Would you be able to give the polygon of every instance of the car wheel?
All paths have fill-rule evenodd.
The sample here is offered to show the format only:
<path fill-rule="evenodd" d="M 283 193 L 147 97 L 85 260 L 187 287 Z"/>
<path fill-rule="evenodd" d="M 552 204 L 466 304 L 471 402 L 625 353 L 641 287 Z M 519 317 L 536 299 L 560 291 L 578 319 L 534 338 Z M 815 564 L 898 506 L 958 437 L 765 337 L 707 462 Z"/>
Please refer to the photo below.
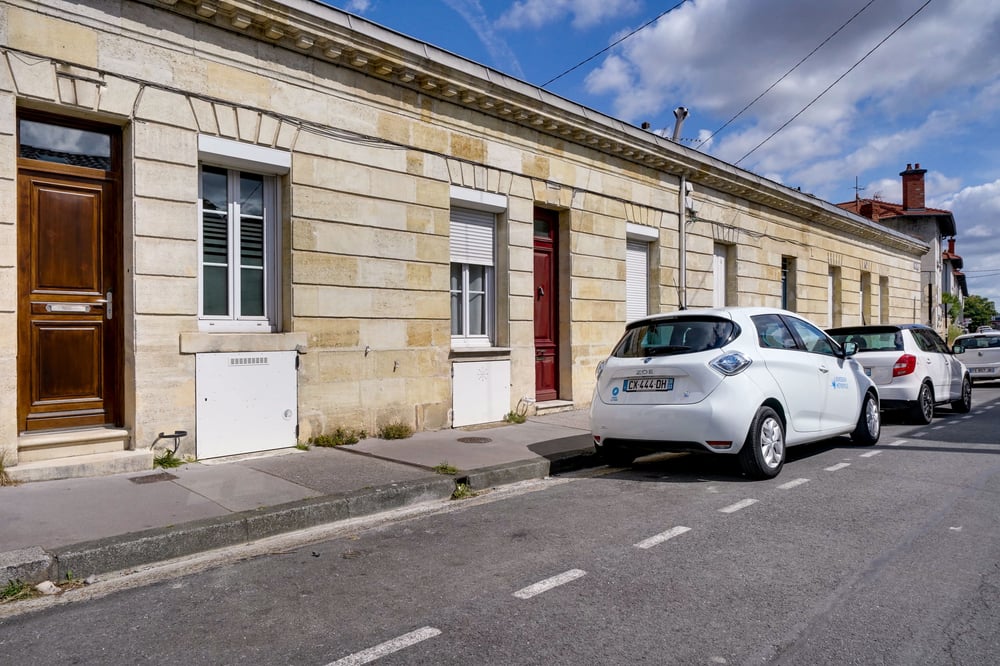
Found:
<path fill-rule="evenodd" d="M 880 411 L 878 403 L 875 397 L 869 392 L 865 397 L 856 427 L 850 436 L 854 443 L 865 446 L 870 446 L 876 444 L 880 436 L 881 425 L 880 418 Z"/>
<path fill-rule="evenodd" d="M 773 478 L 779 474 L 785 459 L 785 441 L 783 424 L 777 413 L 771 407 L 760 407 L 752 423 L 746 439 L 738 455 L 741 467 L 746 475 L 755 479 Z"/>
<path fill-rule="evenodd" d="M 967 377 L 963 379 L 961 394 L 960 399 L 951 403 L 952 409 L 956 412 L 963 413 L 967 413 L 971 411 L 972 403 L 972 381 Z"/>
<path fill-rule="evenodd" d="M 635 459 L 635 454 L 626 450 L 611 448 L 604 446 L 598 446 L 595 450 L 600 461 L 605 464 L 612 467 L 626 467 L 631 465 Z"/>
<path fill-rule="evenodd" d="M 910 419 L 916 423 L 923 424 L 928 424 L 932 421 L 934 412 L 934 397 L 932 387 L 927 383 L 923 383 L 920 388 L 917 399 L 912 405 L 909 411 Z"/>

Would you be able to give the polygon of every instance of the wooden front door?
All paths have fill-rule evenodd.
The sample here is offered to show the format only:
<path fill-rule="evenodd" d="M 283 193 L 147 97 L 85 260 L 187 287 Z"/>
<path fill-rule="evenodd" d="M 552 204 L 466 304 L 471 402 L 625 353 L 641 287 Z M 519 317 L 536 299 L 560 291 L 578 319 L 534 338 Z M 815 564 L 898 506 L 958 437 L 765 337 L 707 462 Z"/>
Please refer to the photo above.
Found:
<path fill-rule="evenodd" d="M 21 432 L 56 428 L 121 425 L 122 320 L 120 302 L 120 237 L 119 134 L 113 129 L 70 123 L 46 116 L 19 117 L 18 202 L 18 421 Z"/>
<path fill-rule="evenodd" d="M 558 271 L 557 260 L 558 214 L 554 211 L 536 208 L 534 216 L 534 310 L 536 401 L 552 400 L 558 398 Z"/>

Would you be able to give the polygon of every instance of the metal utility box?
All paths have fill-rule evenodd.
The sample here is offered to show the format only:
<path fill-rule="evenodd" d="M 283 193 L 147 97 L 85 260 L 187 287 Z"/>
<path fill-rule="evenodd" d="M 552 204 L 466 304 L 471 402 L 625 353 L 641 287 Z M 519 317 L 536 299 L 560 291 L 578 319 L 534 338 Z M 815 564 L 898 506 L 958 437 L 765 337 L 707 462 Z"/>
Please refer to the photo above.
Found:
<path fill-rule="evenodd" d="M 296 351 L 260 353 L 199 353 L 196 358 L 197 431 L 196 436 L 197 458 L 212 458 L 289 447 L 296 445 L 297 407 Z"/>

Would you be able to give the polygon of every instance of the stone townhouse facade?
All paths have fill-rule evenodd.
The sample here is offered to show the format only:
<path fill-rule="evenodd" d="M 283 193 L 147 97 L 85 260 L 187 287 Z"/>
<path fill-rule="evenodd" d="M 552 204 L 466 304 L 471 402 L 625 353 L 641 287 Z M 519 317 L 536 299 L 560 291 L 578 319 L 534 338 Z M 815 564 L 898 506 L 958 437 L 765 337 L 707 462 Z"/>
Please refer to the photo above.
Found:
<path fill-rule="evenodd" d="M 0 445 L 7 469 L 26 479 L 149 468 L 154 448 L 176 446 L 180 454 L 206 458 L 285 447 L 343 426 L 368 430 L 400 421 L 420 430 L 498 421 L 511 411 L 587 407 L 597 365 L 618 338 L 626 320 L 652 312 L 717 304 L 786 306 L 827 325 L 911 317 L 926 243 L 476 64 L 311 0 L 9 1 L 0 6 L 0 145 L 5 206 L 0 214 Z"/>

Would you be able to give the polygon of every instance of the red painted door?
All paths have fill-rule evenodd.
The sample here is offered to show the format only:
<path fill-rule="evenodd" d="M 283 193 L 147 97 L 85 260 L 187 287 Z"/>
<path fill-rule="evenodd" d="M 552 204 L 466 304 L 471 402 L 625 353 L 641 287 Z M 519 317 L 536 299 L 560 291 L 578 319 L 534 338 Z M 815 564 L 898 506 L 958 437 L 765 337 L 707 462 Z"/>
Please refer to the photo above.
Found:
<path fill-rule="evenodd" d="M 534 223 L 534 310 L 536 401 L 552 400 L 558 398 L 558 310 L 557 255 L 558 214 L 553 211 L 535 208 Z"/>

